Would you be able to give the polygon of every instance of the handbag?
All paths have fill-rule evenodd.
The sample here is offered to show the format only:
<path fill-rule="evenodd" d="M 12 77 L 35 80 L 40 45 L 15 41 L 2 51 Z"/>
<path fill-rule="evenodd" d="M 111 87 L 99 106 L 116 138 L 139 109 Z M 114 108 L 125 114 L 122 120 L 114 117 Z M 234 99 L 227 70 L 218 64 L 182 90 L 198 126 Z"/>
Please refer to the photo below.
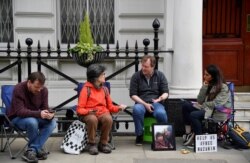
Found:
<path fill-rule="evenodd" d="M 72 123 L 69 127 L 67 131 L 65 136 L 64 137 L 61 147 L 61 149 L 63 149 L 65 153 L 72 154 L 80 154 L 80 153 L 87 145 L 88 139 L 87 135 L 87 131 L 85 127 L 85 123 L 82 122 L 78 120 L 76 120 L 72 122 Z"/>

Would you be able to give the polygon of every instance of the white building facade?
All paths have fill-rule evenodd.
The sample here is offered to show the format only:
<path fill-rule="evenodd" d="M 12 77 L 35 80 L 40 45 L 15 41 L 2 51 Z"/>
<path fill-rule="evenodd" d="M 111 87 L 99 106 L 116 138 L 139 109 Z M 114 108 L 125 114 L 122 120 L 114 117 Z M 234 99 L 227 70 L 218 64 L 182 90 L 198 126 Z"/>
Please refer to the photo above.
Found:
<path fill-rule="evenodd" d="M 147 38 L 151 41 L 149 47 L 153 48 L 153 38 L 154 36 L 152 24 L 156 17 L 161 25 L 159 31 L 159 50 L 167 50 L 171 49 L 175 53 L 160 53 L 159 70 L 164 72 L 169 82 L 170 94 L 170 98 L 195 98 L 201 86 L 202 80 L 202 0 L 125 0 L 100 0 L 94 2 L 101 3 L 93 9 L 93 4 L 87 0 L 81 2 L 78 0 L 74 1 L 76 10 L 85 10 L 96 14 L 100 11 L 104 12 L 113 12 L 111 32 L 109 32 L 111 40 L 110 47 L 114 48 L 118 40 L 120 48 L 124 48 L 128 40 L 129 48 L 134 48 L 137 40 L 139 48 L 143 48 L 143 39 Z M 65 8 L 65 6 L 69 8 L 71 1 L 59 0 L 13 0 L 11 5 L 13 13 L 13 38 L 11 42 L 11 47 L 16 48 L 19 39 L 22 50 L 28 47 L 25 43 L 26 38 L 33 38 L 32 48 L 36 49 L 39 39 L 42 49 L 46 49 L 49 41 L 52 49 L 56 49 L 58 39 L 62 49 L 66 48 L 67 44 L 62 42 L 63 34 L 67 34 L 68 31 L 61 32 L 69 27 L 63 26 L 64 20 L 69 21 L 64 17 L 72 13 Z M 76 93 L 72 88 L 74 85 L 46 68 L 41 68 L 47 78 L 47 85 L 49 89 L 50 106 L 55 106 L 70 97 Z M 129 97 L 129 86 L 130 78 L 134 72 L 133 67 L 111 79 L 111 95 L 114 101 L 131 105 L 133 103 Z M 79 81 L 86 81 L 86 68 L 78 66 L 75 62 L 52 60 L 47 60 L 48 64 L 75 79 Z M 2 73 L 0 77 L 1 85 L 6 84 L 13 84 L 17 83 L 17 75 L 16 68 L 11 69 Z M 113 60 L 102 63 L 107 67 L 107 74 L 114 72 L 129 63 L 125 60 Z M 27 76 L 26 64 L 23 60 L 22 69 L 22 78 L 24 81 Z M 12 62 L 12 60 L 1 60 L 0 69 Z M 6 41 L 0 39 L 0 43 L 1 49 L 5 49 L 7 44 Z M 32 70 L 36 72 L 36 62 L 32 61 Z M 76 6 L 82 4 L 87 6 L 87 9 Z M 0 2 L 6 6 L 5 1 Z M 106 47 L 105 43 L 101 44 Z M 108 7 L 110 9 L 105 11 Z M 67 12 L 66 14 L 61 12 Z M 71 105 L 77 101 L 74 101 Z"/>

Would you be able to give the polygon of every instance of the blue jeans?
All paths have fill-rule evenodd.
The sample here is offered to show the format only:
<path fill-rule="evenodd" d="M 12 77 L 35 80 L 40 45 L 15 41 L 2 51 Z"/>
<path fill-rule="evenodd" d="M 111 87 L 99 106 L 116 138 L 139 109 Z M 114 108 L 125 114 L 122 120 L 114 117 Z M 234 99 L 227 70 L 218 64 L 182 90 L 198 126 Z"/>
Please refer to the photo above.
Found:
<path fill-rule="evenodd" d="M 28 117 L 24 118 L 20 117 L 17 117 L 12 120 L 13 124 L 21 130 L 26 131 L 28 139 L 29 139 L 28 146 L 28 148 L 33 150 L 36 152 L 38 152 L 42 148 L 49 137 L 55 128 L 56 126 L 56 122 L 54 119 L 50 120 L 32 117 Z"/>
<path fill-rule="evenodd" d="M 200 134 L 202 134 L 202 121 L 204 118 L 205 112 L 204 110 L 200 110 L 194 107 L 193 106 L 191 103 L 187 102 L 185 102 L 182 107 L 182 110 L 184 122 L 185 125 L 191 125 L 192 127 L 193 132 L 197 135 Z"/>
<path fill-rule="evenodd" d="M 135 126 L 135 132 L 136 136 L 138 136 L 143 135 L 144 119 L 144 117 L 146 113 L 146 108 L 141 104 L 135 104 L 133 107 L 133 118 Z M 155 117 L 158 123 L 167 123 L 167 114 L 164 106 L 160 103 L 153 103 L 154 111 L 152 115 Z"/>

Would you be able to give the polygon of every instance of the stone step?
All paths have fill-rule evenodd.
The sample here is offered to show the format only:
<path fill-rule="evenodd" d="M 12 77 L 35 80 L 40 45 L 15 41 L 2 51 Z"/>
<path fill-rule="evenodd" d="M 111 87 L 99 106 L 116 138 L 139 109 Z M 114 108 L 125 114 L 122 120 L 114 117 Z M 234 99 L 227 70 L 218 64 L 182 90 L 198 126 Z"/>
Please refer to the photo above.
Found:
<path fill-rule="evenodd" d="M 250 93 L 244 93 L 246 92 L 243 93 L 239 93 L 237 92 L 234 94 L 234 98 L 235 102 L 250 102 Z"/>
<path fill-rule="evenodd" d="M 250 110 L 250 100 L 249 102 L 245 101 L 235 101 L 234 104 L 234 108 L 237 110 Z"/>
<path fill-rule="evenodd" d="M 250 122 L 250 116 L 237 116 L 237 114 L 235 114 L 235 119 L 233 120 L 240 122 Z"/>
<path fill-rule="evenodd" d="M 250 131 L 250 123 L 249 122 L 241 121 L 235 121 L 235 123 L 236 123 L 241 127 L 248 131 Z"/>

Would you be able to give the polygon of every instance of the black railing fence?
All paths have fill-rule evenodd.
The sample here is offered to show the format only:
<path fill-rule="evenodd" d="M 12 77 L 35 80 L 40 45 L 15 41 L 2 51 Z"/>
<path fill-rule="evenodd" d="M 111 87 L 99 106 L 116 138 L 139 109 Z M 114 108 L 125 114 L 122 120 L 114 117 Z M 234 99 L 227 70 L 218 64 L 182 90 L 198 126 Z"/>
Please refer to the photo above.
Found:
<path fill-rule="evenodd" d="M 17 66 L 18 82 L 21 82 L 22 76 L 22 63 L 24 59 L 27 63 L 27 71 L 29 75 L 31 72 L 31 65 L 32 61 L 36 60 L 37 66 L 37 70 L 40 71 L 42 66 L 52 71 L 61 76 L 67 80 L 77 85 L 81 82 L 78 81 L 46 63 L 49 59 L 65 60 L 72 60 L 72 55 L 69 51 L 71 46 L 68 44 L 66 49 L 62 49 L 58 40 L 56 50 L 52 50 L 51 45 L 49 40 L 46 50 L 42 49 L 39 40 L 36 48 L 32 48 L 33 41 L 30 37 L 25 40 L 27 47 L 25 49 L 20 45 L 20 41 L 18 39 L 17 48 L 13 50 L 10 46 L 10 43 L 7 43 L 7 49 L 0 49 L 0 60 L 8 60 L 12 59 L 14 62 L 0 69 L 0 74 L 16 66 Z M 129 64 L 106 77 L 106 81 L 107 81 L 126 70 L 135 65 L 135 71 L 138 71 L 139 65 L 139 60 L 143 55 L 154 54 L 156 61 L 156 69 L 158 69 L 159 53 L 173 53 L 173 50 L 159 50 L 158 45 L 159 40 L 158 35 L 159 31 L 160 23 L 156 18 L 152 24 L 154 32 L 153 44 L 153 50 L 149 49 L 150 40 L 146 38 L 143 41 L 144 48 L 139 48 L 136 40 L 134 48 L 130 48 L 127 41 L 124 49 L 120 49 L 118 40 L 114 49 L 111 49 L 108 43 L 103 53 L 106 53 L 104 60 L 109 59 L 114 60 L 119 59 L 123 59 L 131 61 Z M 68 100 L 64 101 L 55 107 L 54 109 L 59 109 L 67 104 L 77 98 L 77 94 L 74 96 L 69 98 Z"/>

